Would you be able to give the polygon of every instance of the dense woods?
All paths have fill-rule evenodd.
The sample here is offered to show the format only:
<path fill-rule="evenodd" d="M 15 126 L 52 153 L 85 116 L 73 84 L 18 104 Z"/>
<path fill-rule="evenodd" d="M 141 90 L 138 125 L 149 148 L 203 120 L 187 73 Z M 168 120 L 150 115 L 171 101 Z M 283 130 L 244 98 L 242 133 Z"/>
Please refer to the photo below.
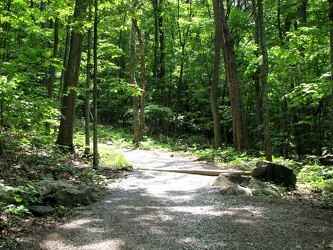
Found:
<path fill-rule="evenodd" d="M 132 170 L 128 161 L 118 152 L 112 152 L 117 147 L 163 148 L 174 151 L 181 150 L 222 167 L 243 165 L 251 169 L 256 162 L 264 158 L 292 169 L 298 178 L 295 190 L 283 189 L 285 197 L 301 200 L 316 200 L 320 206 L 332 208 L 333 169 L 333 0 L 121 0 L 0 0 L 0 248 L 11 244 L 20 226 L 30 224 L 21 222 L 29 213 L 28 206 L 42 201 L 36 190 L 36 182 L 45 179 L 66 181 L 73 184 L 84 184 L 95 189 L 97 193 L 104 188 L 109 179 L 121 177 L 125 171 Z M 58 212 L 68 211 L 66 207 L 56 207 Z"/>
<path fill-rule="evenodd" d="M 201 134 L 216 148 L 231 146 L 240 151 L 266 152 L 266 159 L 272 159 L 272 155 L 288 157 L 308 154 L 321 155 L 332 150 L 333 98 L 332 73 L 332 1 L 321 0 L 317 1 L 297 0 L 288 1 L 274 0 L 215 0 L 211 1 L 195 0 L 108 1 L 78 0 L 47 1 L 35 0 L 5 0 L 0 3 L 0 73 L 1 77 L 0 90 L 0 154 L 4 153 L 6 149 L 24 144 L 26 135 L 34 137 L 32 144 L 43 144 L 44 140 L 56 138 L 55 143 L 73 151 L 73 130 L 76 123 L 95 120 L 99 123 L 132 129 L 136 144 L 144 139 L 145 134 L 175 138 L 184 134 Z M 95 82 L 96 102 L 92 102 L 92 91 Z"/>

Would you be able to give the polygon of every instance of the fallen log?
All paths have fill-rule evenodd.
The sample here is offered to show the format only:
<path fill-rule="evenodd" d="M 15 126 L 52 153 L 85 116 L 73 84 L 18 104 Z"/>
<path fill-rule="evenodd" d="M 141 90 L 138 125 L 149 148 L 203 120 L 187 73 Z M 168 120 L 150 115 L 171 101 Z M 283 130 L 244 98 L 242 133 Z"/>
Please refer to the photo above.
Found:
<path fill-rule="evenodd" d="M 244 171 L 228 169 L 220 170 L 215 170 L 195 169 L 178 169 L 154 168 L 147 168 L 137 167 L 134 169 L 138 170 L 151 171 L 170 172 L 180 173 L 193 174 L 211 176 L 218 176 L 221 174 L 231 174 L 231 173 L 243 175 L 251 175 L 251 172 L 249 171 Z"/>

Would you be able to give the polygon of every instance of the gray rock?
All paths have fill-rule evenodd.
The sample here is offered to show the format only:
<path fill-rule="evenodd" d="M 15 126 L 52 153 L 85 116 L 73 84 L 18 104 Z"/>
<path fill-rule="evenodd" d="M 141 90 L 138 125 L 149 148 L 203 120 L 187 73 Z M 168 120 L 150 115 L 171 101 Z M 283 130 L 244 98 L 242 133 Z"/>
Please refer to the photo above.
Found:
<path fill-rule="evenodd" d="M 43 216 L 54 213 L 55 211 L 55 209 L 53 207 L 44 205 L 31 205 L 29 206 L 28 207 L 29 211 L 33 214 L 39 216 Z"/>
<path fill-rule="evenodd" d="M 56 180 L 48 179 L 49 180 L 44 180 L 38 183 L 37 184 L 37 190 L 39 194 L 43 200 L 53 204 L 71 207 L 77 204 L 86 204 L 93 200 L 93 196 L 91 191 L 88 187 L 84 186 L 77 186 L 60 180 Z"/>
<path fill-rule="evenodd" d="M 296 182 L 296 176 L 293 172 L 293 170 L 281 165 L 266 161 L 261 161 L 256 164 L 256 168 L 254 168 L 251 174 L 252 177 L 259 180 L 269 181 L 274 182 L 274 183 L 279 185 L 283 185 L 287 187 L 291 187 L 295 186 Z"/>
<path fill-rule="evenodd" d="M 266 195 L 270 196 L 279 197 L 281 196 L 279 189 L 273 185 L 272 184 L 263 182 L 258 180 L 253 180 L 248 186 L 252 191 L 254 195 Z"/>
<path fill-rule="evenodd" d="M 81 204 L 85 205 L 85 204 L 89 203 L 92 198 L 92 194 L 89 188 L 81 188 L 80 190 L 76 187 L 69 187 L 71 188 L 67 188 L 56 191 L 54 194 L 48 197 L 49 200 L 53 200 L 55 204 L 59 205 L 68 206 L 73 206 L 77 204 Z"/>
<path fill-rule="evenodd" d="M 244 177 L 241 175 L 237 173 L 230 173 L 228 174 L 220 174 L 215 181 L 214 180 L 213 186 L 224 186 L 226 187 L 231 185 L 240 184 L 246 183 L 251 178 L 247 177 Z"/>
<path fill-rule="evenodd" d="M 249 188 L 245 186 L 239 185 L 231 185 L 233 186 L 228 186 L 228 187 L 221 190 L 221 194 L 227 196 L 252 196 L 253 194 L 252 190 Z"/>

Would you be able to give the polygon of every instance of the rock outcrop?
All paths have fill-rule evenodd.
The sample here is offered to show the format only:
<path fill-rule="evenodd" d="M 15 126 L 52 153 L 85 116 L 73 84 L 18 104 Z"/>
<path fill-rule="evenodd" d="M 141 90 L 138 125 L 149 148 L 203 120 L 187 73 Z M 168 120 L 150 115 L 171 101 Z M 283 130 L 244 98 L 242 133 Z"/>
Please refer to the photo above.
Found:
<path fill-rule="evenodd" d="M 71 207 L 77 204 L 82 204 L 84 205 L 90 203 L 93 199 L 92 192 L 88 187 L 81 185 L 77 186 L 60 180 L 56 180 L 48 179 L 49 180 L 44 180 L 37 183 L 37 190 L 40 196 L 44 202 L 52 204 L 65 206 L 67 207 Z"/>
<path fill-rule="evenodd" d="M 296 176 L 293 172 L 293 170 L 281 165 L 266 161 L 259 161 L 261 162 L 257 162 L 256 166 L 253 170 L 251 174 L 252 177 L 259 180 L 263 180 L 265 181 L 272 182 L 279 185 L 283 185 L 287 187 L 294 187 L 296 183 Z"/>

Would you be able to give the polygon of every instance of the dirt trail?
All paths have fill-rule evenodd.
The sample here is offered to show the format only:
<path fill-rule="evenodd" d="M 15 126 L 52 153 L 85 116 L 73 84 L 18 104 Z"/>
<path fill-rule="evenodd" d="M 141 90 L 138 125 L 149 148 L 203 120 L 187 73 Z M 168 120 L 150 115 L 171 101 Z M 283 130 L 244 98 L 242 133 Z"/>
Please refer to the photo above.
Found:
<path fill-rule="evenodd" d="M 219 194 L 219 189 L 211 186 L 216 177 L 177 173 L 134 170 L 105 198 L 86 209 L 66 223 L 55 228 L 34 234 L 26 240 L 25 249 L 75 250 L 80 249 L 95 250 L 116 249 L 138 249 L 142 250 L 161 249 L 221 249 L 254 250 L 267 249 L 273 250 L 290 249 L 333 249 L 333 239 L 332 212 L 298 204 L 260 197 L 224 197 Z M 153 152 L 138 150 L 122 150 L 123 155 L 131 161 L 133 167 L 195 169 L 215 169 L 217 168 L 187 158 L 173 157 L 168 153 Z"/>

